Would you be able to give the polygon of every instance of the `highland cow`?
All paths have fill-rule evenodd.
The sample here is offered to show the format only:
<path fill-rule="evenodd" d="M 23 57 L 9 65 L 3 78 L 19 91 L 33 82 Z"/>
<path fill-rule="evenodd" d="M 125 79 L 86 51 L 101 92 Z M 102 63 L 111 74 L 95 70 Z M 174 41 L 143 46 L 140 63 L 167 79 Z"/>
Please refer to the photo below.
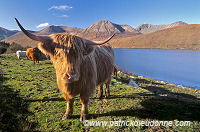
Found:
<path fill-rule="evenodd" d="M 32 39 L 40 42 L 38 45 L 39 49 L 45 54 L 49 55 L 52 62 L 56 70 L 57 84 L 67 103 L 67 108 L 65 113 L 62 119 L 64 120 L 71 116 L 73 112 L 73 105 L 75 96 L 80 95 L 80 101 L 82 104 L 80 119 L 81 121 L 85 120 L 88 114 L 88 105 L 89 99 L 98 85 L 101 85 L 108 81 L 111 77 L 114 65 L 114 52 L 112 48 L 109 44 L 106 44 L 114 35 L 104 41 L 92 41 L 67 33 L 53 34 L 49 36 L 38 36 L 30 33 L 23 28 L 16 18 L 17 23 L 20 28 L 28 37 Z"/>
<path fill-rule="evenodd" d="M 26 50 L 26 54 L 27 58 L 32 60 L 34 64 L 37 63 L 39 63 L 39 60 L 42 53 L 41 52 L 37 47 L 32 47 L 34 48 L 29 48 Z"/>

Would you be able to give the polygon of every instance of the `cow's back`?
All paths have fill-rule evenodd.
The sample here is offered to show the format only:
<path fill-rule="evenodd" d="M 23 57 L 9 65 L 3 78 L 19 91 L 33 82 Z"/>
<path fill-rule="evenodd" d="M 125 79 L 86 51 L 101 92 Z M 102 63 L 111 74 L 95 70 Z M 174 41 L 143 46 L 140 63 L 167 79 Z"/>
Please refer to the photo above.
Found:
<path fill-rule="evenodd" d="M 94 54 L 96 63 L 97 73 L 97 85 L 100 85 L 106 81 L 111 77 L 114 65 L 114 52 L 111 46 L 107 44 L 102 46 L 97 47 Z"/>

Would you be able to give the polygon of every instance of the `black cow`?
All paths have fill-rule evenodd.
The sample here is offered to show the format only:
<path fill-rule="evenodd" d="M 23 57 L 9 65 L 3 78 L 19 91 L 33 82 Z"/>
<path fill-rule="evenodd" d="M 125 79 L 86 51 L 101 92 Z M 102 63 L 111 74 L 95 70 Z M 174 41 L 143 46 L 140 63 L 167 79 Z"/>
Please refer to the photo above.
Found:
<path fill-rule="evenodd" d="M 1 47 L 0 48 L 0 54 L 4 54 L 7 50 L 7 48 Z"/>

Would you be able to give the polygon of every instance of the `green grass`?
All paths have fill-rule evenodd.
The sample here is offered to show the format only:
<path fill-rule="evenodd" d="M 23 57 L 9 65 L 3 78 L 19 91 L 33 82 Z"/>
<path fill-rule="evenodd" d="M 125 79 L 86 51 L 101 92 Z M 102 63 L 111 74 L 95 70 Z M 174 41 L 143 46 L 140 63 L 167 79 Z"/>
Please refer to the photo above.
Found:
<path fill-rule="evenodd" d="M 58 90 L 56 82 L 55 71 L 52 65 L 49 61 L 42 61 L 38 64 L 34 65 L 32 61 L 24 59 L 20 62 L 14 54 L 5 54 L 0 56 L 0 125 L 0 131 L 81 131 L 160 131 L 200 131 L 200 90 L 190 88 L 180 87 L 171 84 L 158 82 L 152 79 L 140 77 L 136 77 L 136 83 L 142 88 L 135 88 L 128 85 L 127 74 L 122 74 L 117 77 L 113 77 L 111 84 L 111 97 L 108 99 L 97 99 L 96 94 L 90 99 L 89 108 L 89 121 L 136 121 L 140 120 L 145 121 L 173 121 L 177 120 L 182 121 L 191 121 L 191 126 L 134 126 L 84 126 L 83 122 L 79 121 L 81 105 L 78 96 L 74 103 L 74 112 L 73 116 L 65 121 L 61 120 L 66 108 L 66 103 Z M 160 94 L 155 94 L 157 90 Z"/>

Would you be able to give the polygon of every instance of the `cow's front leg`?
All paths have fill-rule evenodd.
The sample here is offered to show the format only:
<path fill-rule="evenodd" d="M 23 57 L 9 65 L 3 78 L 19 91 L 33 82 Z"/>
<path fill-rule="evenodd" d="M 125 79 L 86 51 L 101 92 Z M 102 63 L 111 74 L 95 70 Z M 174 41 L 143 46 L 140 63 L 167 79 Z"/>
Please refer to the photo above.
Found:
<path fill-rule="evenodd" d="M 86 120 L 86 118 L 88 115 L 88 107 L 89 97 L 80 97 L 80 101 L 82 104 L 81 112 L 80 121 L 82 121 Z"/>
<path fill-rule="evenodd" d="M 71 99 L 65 98 L 67 102 L 67 108 L 65 113 L 62 118 L 62 120 L 66 120 L 67 118 L 73 114 L 73 108 L 74 98 Z"/>

